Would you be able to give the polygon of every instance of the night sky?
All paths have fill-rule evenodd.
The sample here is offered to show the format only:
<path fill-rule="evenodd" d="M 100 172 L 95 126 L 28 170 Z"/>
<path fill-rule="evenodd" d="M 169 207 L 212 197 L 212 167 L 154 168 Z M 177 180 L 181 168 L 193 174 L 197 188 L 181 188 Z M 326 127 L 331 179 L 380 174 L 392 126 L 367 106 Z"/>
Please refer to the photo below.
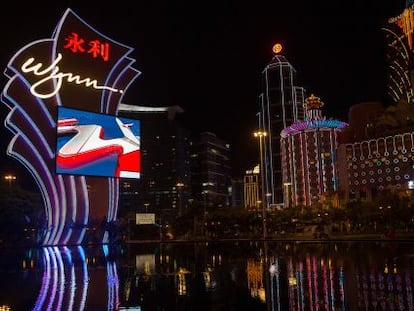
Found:
<path fill-rule="evenodd" d="M 385 90 L 384 38 L 381 28 L 389 18 L 400 13 L 405 8 L 405 1 L 398 0 L 310 1 L 217 1 L 164 1 L 114 1 L 109 3 L 100 1 L 37 1 L 31 4 L 22 4 L 18 1 L 10 2 L 8 11 L 2 9 L 2 46 L 0 50 L 0 59 L 4 69 L 12 55 L 29 42 L 49 37 L 66 9 L 70 8 L 100 32 L 118 41 L 134 48 L 135 68 L 142 72 L 129 88 L 122 102 L 127 104 L 149 106 L 165 106 L 178 105 L 186 110 L 182 118 L 187 128 L 193 132 L 209 131 L 231 143 L 234 177 L 239 177 L 257 162 L 257 143 L 252 134 L 256 129 L 257 97 L 259 93 L 260 73 L 272 57 L 272 45 L 278 41 L 284 45 L 283 53 L 297 71 L 297 85 L 305 87 L 309 95 L 313 93 L 325 102 L 324 115 L 346 121 L 349 106 L 364 101 L 386 101 Z M 4 133 L 0 146 L 4 151 L 10 138 Z M 1 115 L 3 120 L 8 111 L 3 104 Z M 14 160 L 7 160 L 5 165 L 16 165 Z M 0 81 L 3 85 L 7 81 L 3 76 Z"/>

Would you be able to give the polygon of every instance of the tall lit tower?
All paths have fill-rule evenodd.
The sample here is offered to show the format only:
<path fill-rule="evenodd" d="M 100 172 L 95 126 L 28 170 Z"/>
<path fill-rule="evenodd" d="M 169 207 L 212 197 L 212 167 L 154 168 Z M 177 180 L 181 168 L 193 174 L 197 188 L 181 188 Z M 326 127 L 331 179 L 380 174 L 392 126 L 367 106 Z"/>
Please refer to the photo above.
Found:
<path fill-rule="evenodd" d="M 259 97 L 259 128 L 267 133 L 264 143 L 264 159 L 265 189 L 267 197 L 267 204 L 269 205 L 283 202 L 283 189 L 281 165 L 281 158 L 280 135 L 282 130 L 293 123 L 303 119 L 303 108 L 305 93 L 304 88 L 295 86 L 295 81 L 296 71 L 284 56 L 280 54 L 282 50 L 281 44 L 274 44 L 273 49 L 274 55 L 272 59 L 266 66 L 262 72 L 262 91 Z"/>
<path fill-rule="evenodd" d="M 283 162 L 283 181 L 285 188 L 285 196 L 284 201 L 285 207 L 291 205 L 304 207 L 318 204 L 324 202 L 325 198 L 332 198 L 335 193 L 338 189 L 338 170 L 336 166 L 337 150 L 339 146 L 338 135 L 347 124 L 340 121 L 331 119 L 327 120 L 322 114 L 321 108 L 325 105 L 320 99 L 312 94 L 305 102 L 306 114 L 306 119 L 292 124 L 284 129 L 281 133 L 281 154 Z"/>
<path fill-rule="evenodd" d="M 398 15 L 389 19 L 387 25 L 381 29 L 385 32 L 386 48 L 386 55 L 388 78 L 388 84 L 387 89 L 388 95 L 392 102 L 406 101 L 410 103 L 414 102 L 414 90 L 413 86 L 414 80 L 414 40 L 413 36 L 414 28 L 414 6 L 411 1 L 407 1 L 405 9 Z"/>

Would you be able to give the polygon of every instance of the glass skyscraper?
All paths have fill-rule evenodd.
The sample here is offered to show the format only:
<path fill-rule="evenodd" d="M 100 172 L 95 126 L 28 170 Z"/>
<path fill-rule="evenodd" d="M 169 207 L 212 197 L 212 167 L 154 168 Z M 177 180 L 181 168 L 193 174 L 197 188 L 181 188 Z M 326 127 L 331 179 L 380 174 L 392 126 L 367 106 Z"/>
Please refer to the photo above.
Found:
<path fill-rule="evenodd" d="M 268 133 L 264 138 L 263 150 L 264 164 L 263 172 L 265 177 L 264 184 L 264 190 L 266 194 L 268 205 L 278 204 L 283 202 L 283 193 L 282 174 L 281 157 L 280 134 L 283 129 L 296 122 L 303 119 L 304 110 L 303 109 L 305 94 L 304 88 L 295 86 L 296 71 L 286 58 L 283 55 L 275 54 L 271 61 L 268 63 L 262 72 L 262 90 L 259 96 L 259 111 L 258 116 L 259 128 Z"/>

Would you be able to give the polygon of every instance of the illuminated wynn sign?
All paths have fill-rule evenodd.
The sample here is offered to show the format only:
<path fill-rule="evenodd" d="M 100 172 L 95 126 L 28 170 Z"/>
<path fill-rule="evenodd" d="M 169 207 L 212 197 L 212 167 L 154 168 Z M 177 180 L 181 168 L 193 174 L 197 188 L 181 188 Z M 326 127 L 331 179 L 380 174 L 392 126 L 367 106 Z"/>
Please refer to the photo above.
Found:
<path fill-rule="evenodd" d="M 44 202 L 45 221 L 44 236 L 39 237 L 38 243 L 44 246 L 59 245 L 79 245 L 87 242 L 87 231 L 92 220 L 115 222 L 117 218 L 120 178 L 140 178 L 140 120 L 119 118 L 117 114 L 123 95 L 140 72 L 131 66 L 136 62 L 129 55 L 133 49 L 101 33 L 87 23 L 71 10 L 67 9 L 54 29 L 53 36 L 30 42 L 12 56 L 4 73 L 9 79 L 1 92 L 1 100 L 10 111 L 4 121 L 5 127 L 13 134 L 7 149 L 7 154 L 15 159 L 29 171 L 38 187 Z M 64 146 L 74 146 L 74 141 L 83 138 L 84 128 L 93 128 L 106 136 L 96 135 L 88 139 L 88 148 L 67 151 Z M 62 122 L 72 122 L 76 119 L 78 124 L 67 133 L 62 133 Z M 97 239 L 103 243 L 110 242 L 109 231 L 105 231 Z M 112 142 L 116 143 L 114 149 L 109 146 Z M 126 146 L 130 149 L 122 149 Z"/>
<path fill-rule="evenodd" d="M 59 68 L 58 64 L 62 59 L 62 55 L 63 54 L 59 53 L 56 59 L 52 63 L 52 64 L 44 69 L 42 69 L 43 65 L 41 62 L 34 64 L 35 60 L 34 58 L 29 58 L 21 67 L 22 72 L 27 73 L 32 72 L 35 76 L 44 77 L 36 82 L 32 84 L 30 90 L 33 95 L 38 97 L 44 99 L 50 98 L 57 94 L 62 86 L 63 81 L 66 77 L 67 82 L 72 83 L 79 84 L 83 84 L 87 87 L 91 87 L 98 90 L 106 90 L 123 93 L 123 90 L 121 90 L 107 86 L 102 85 L 98 85 L 97 80 L 93 80 L 89 77 L 81 79 L 80 75 L 76 75 L 72 73 L 65 73 L 59 72 Z M 56 79 L 57 83 L 54 90 L 48 93 L 40 93 L 35 90 L 40 87 L 47 82 L 52 79 Z"/>

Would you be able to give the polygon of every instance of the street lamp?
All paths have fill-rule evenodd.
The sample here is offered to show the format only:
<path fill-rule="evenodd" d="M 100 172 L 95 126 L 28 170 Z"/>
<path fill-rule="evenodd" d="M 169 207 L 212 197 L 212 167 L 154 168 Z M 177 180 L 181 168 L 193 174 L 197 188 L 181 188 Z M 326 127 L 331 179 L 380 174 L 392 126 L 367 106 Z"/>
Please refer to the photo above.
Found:
<path fill-rule="evenodd" d="M 12 181 L 16 180 L 17 177 L 13 175 L 7 175 L 3 178 L 8 182 L 9 189 L 11 189 L 11 185 Z"/>
<path fill-rule="evenodd" d="M 254 136 L 259 138 L 259 142 L 260 162 L 261 186 L 262 208 L 262 213 L 263 235 L 263 239 L 267 238 L 267 228 L 266 221 L 267 223 L 266 214 L 266 208 L 267 208 L 265 180 L 264 171 L 264 162 L 263 145 L 263 141 L 264 139 L 267 135 L 267 133 L 263 131 L 256 131 L 255 133 L 254 131 Z"/>

